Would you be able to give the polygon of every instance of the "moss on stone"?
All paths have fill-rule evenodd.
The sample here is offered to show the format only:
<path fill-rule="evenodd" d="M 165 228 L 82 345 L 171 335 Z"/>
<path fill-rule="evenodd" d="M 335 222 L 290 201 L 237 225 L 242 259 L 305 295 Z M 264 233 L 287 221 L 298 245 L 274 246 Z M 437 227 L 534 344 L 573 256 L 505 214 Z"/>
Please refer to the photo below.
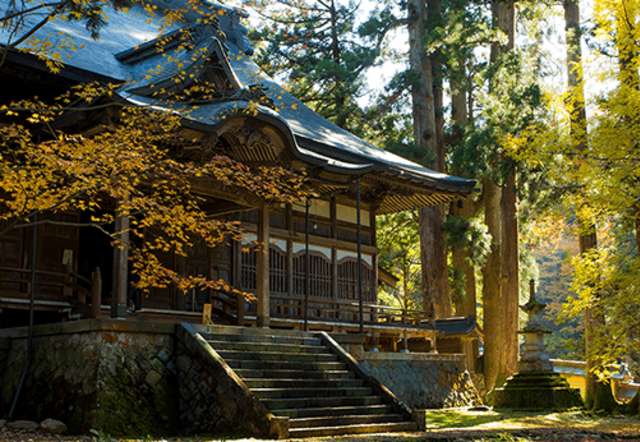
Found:
<path fill-rule="evenodd" d="M 116 436 L 130 436 L 165 435 L 172 434 L 175 430 L 175 409 L 172 405 L 173 399 L 169 388 L 164 385 L 160 385 L 152 389 L 146 394 L 141 394 L 141 388 L 132 388 L 132 382 L 136 382 L 124 368 L 116 367 L 115 376 L 109 376 L 101 382 L 101 386 L 98 396 L 98 407 L 96 411 L 95 426 L 97 430 Z"/>
<path fill-rule="evenodd" d="M 502 388 L 495 389 L 492 395 L 492 402 L 495 409 L 534 410 L 560 411 L 583 406 L 579 390 L 571 388 L 565 379 L 555 373 L 541 372 L 543 373 L 520 373 L 510 377 Z"/>

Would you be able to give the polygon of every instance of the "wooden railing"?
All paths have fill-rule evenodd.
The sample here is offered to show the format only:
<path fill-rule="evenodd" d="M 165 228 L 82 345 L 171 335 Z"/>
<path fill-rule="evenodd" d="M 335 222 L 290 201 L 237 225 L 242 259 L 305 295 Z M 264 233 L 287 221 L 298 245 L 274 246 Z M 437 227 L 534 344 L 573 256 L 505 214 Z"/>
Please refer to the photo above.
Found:
<path fill-rule="evenodd" d="M 308 320 L 332 323 L 344 323 L 359 324 L 359 303 L 343 300 L 329 300 L 321 298 L 309 297 L 307 316 Z M 368 303 L 364 303 L 363 308 L 363 323 L 370 325 L 379 324 L 416 327 L 427 326 L 430 319 L 424 312 Z M 271 318 L 304 320 L 304 299 L 298 296 L 276 295 L 270 297 Z M 255 314 L 256 308 L 255 303 L 246 304 L 247 314 Z"/>
<path fill-rule="evenodd" d="M 64 272 L 58 272 L 42 270 L 36 270 L 36 299 L 43 299 L 69 302 L 73 304 L 87 304 L 88 298 L 91 294 L 92 282 L 80 275 L 72 271 Z M 27 298 L 31 290 L 31 269 L 7 267 L 0 266 L 0 292 L 7 293 L 10 297 Z"/>

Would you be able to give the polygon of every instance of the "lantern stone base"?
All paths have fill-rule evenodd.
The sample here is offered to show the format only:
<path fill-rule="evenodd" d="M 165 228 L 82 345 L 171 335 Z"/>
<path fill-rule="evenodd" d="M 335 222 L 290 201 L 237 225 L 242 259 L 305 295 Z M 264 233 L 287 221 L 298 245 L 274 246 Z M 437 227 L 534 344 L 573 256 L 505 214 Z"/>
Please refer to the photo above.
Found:
<path fill-rule="evenodd" d="M 493 403 L 495 409 L 543 410 L 559 411 L 583 406 L 579 390 L 570 387 L 567 381 L 557 373 L 544 371 L 546 372 L 537 372 L 519 373 L 509 378 L 503 387 L 494 390 Z"/>

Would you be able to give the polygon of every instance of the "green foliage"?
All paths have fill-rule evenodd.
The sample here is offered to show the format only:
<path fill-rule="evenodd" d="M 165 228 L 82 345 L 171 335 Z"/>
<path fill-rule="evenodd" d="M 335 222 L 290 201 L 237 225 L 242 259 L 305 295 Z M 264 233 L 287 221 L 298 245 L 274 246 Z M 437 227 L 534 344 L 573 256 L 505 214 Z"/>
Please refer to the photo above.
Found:
<path fill-rule="evenodd" d="M 399 279 L 399 282 L 395 288 L 385 288 L 380 298 L 386 303 L 404 308 L 414 308 L 420 303 L 421 295 L 421 275 L 419 239 L 418 225 L 416 221 L 417 213 L 406 211 L 378 217 L 377 224 L 379 255 L 379 265 Z"/>
<path fill-rule="evenodd" d="M 449 215 L 443 225 L 443 228 L 446 234 L 446 243 L 452 247 L 456 246 L 467 247 L 471 251 L 470 256 L 472 263 L 479 266 L 483 265 L 490 248 L 490 238 L 485 224 L 477 217 L 471 218 L 467 218 Z"/>
<path fill-rule="evenodd" d="M 637 281 L 640 270 L 640 258 L 636 255 L 623 255 L 619 253 L 617 247 L 613 246 L 594 250 L 574 258 L 575 275 L 572 284 L 572 289 L 577 295 L 569 299 L 564 312 L 568 316 L 581 314 L 588 307 L 592 312 L 603 313 L 607 320 L 606 327 L 594 330 L 592 353 L 588 355 L 594 363 L 599 375 L 606 378 L 610 375 L 608 367 L 621 356 L 637 370 L 640 357 L 640 286 Z"/>
<path fill-rule="evenodd" d="M 314 110 L 342 127 L 355 131 L 360 127 L 363 113 L 356 100 L 367 91 L 363 78 L 364 71 L 375 64 L 380 53 L 383 35 L 381 29 L 392 27 L 392 18 L 384 8 L 361 26 L 359 31 L 357 21 L 360 8 L 354 1 L 280 0 L 275 1 L 255 0 L 250 3 L 265 20 L 263 25 L 254 32 L 252 38 L 263 42 L 258 53 L 258 62 L 265 71 L 284 82 L 292 94 L 299 98 Z"/>

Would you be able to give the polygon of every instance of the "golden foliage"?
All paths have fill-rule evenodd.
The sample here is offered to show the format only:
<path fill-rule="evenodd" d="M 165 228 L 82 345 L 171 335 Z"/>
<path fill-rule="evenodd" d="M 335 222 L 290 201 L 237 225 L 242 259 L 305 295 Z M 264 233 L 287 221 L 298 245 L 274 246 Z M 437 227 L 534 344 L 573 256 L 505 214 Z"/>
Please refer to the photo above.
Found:
<path fill-rule="evenodd" d="M 90 225 L 110 234 L 114 247 L 121 247 L 118 232 L 111 232 L 115 209 L 122 216 L 130 217 L 130 258 L 136 286 L 147 293 L 151 288 L 173 285 L 185 292 L 193 288 L 220 290 L 237 292 L 223 281 L 210 280 L 201 275 L 182 275 L 162 265 L 161 255 L 169 253 L 186 256 L 195 242 L 202 241 L 209 247 L 216 247 L 230 238 L 239 239 L 242 233 L 240 222 L 210 217 L 204 208 L 207 199 L 193 191 L 194 180 L 218 187 L 231 194 L 249 195 L 269 204 L 292 203 L 306 197 L 305 177 L 280 167 L 251 167 L 233 160 L 215 151 L 215 146 L 206 146 L 213 152 L 206 160 L 198 161 L 178 156 L 176 146 L 186 143 L 181 134 L 181 122 L 178 116 L 141 107 L 124 106 L 111 100 L 115 86 L 91 83 L 75 87 L 51 103 L 36 99 L 27 99 L 4 104 L 0 109 L 10 123 L 0 127 L 0 221 L 14 225 L 37 213 L 44 217 L 61 213 L 87 213 L 91 215 Z M 84 133 L 64 131 L 55 128 L 55 121 L 62 116 L 81 110 L 108 110 L 109 118 L 95 130 Z"/>

